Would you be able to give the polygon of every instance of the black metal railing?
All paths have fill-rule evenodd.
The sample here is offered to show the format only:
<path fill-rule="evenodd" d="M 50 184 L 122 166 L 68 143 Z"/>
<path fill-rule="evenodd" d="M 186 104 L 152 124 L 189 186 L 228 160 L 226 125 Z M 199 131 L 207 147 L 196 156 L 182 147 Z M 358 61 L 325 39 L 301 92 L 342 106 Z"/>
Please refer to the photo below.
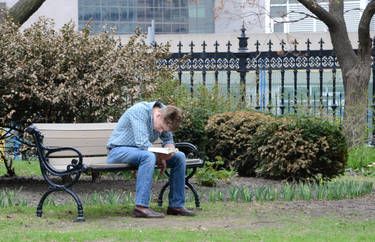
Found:
<path fill-rule="evenodd" d="M 232 50 L 233 45 L 229 40 L 226 44 L 226 51 L 218 51 L 219 43 L 215 42 L 213 46 L 215 50 L 211 52 L 206 51 L 207 45 L 205 41 L 201 44 L 202 48 L 201 52 L 194 51 L 195 43 L 189 43 L 190 52 L 182 52 L 183 45 L 179 41 L 177 53 L 173 53 L 170 58 L 163 61 L 161 65 L 174 70 L 181 84 L 187 84 L 192 94 L 197 84 L 208 85 L 220 84 L 226 86 L 226 91 L 229 95 L 234 89 L 238 92 L 240 102 L 245 106 L 267 111 L 278 115 L 282 115 L 291 112 L 296 113 L 300 110 L 315 115 L 329 115 L 339 119 L 343 118 L 344 98 L 344 90 L 341 75 L 336 75 L 340 68 L 334 50 L 325 50 L 323 38 L 319 40 L 319 50 L 311 50 L 311 40 L 306 40 L 304 50 L 299 50 L 300 45 L 295 39 L 293 43 L 293 50 L 286 50 L 286 43 L 282 40 L 278 51 L 272 50 L 273 44 L 271 40 L 267 43 L 268 51 L 260 51 L 260 41 L 255 41 L 255 51 L 248 51 L 248 38 L 245 33 L 246 29 L 242 27 L 237 50 Z M 372 67 L 372 84 L 369 88 L 369 105 L 368 120 L 369 126 L 373 128 L 374 118 L 371 111 L 375 109 L 375 66 L 373 62 Z M 234 79 L 239 79 L 239 85 L 233 87 Z M 252 91 L 246 90 L 250 84 L 254 87 Z M 375 55 L 374 48 L 372 52 L 373 60 Z M 254 79 L 249 81 L 249 75 Z M 185 57 L 185 61 L 180 61 Z"/>
<path fill-rule="evenodd" d="M 194 88 L 198 82 L 194 79 L 200 79 L 203 85 L 207 85 L 207 72 L 213 72 L 213 79 L 212 83 L 219 84 L 219 73 L 226 73 L 226 88 L 228 93 L 230 93 L 233 73 L 239 73 L 240 99 L 246 106 L 253 106 L 257 109 L 265 108 L 269 111 L 278 114 L 283 114 L 289 111 L 296 112 L 300 106 L 298 93 L 302 94 L 300 89 L 305 89 L 302 102 L 312 111 L 317 110 L 327 110 L 333 113 L 343 113 L 337 108 L 343 108 L 344 97 L 342 83 L 341 81 L 339 91 L 337 87 L 337 78 L 336 73 L 340 68 L 334 50 L 324 50 L 324 42 L 322 38 L 319 43 L 320 50 L 310 50 L 311 43 L 308 38 L 305 43 L 306 45 L 306 50 L 298 50 L 299 44 L 296 40 L 292 43 L 294 48 L 292 51 L 285 51 L 286 43 L 282 40 L 280 43 L 281 50 L 277 51 L 272 50 L 273 44 L 271 40 L 267 43 L 268 47 L 268 51 L 259 51 L 260 42 L 255 42 L 255 51 L 248 51 L 248 38 L 245 33 L 245 28 L 242 28 L 241 36 L 239 38 L 239 48 L 235 51 L 231 50 L 232 45 L 229 41 L 226 45 L 228 51 L 218 52 L 219 45 L 217 41 L 214 45 L 216 51 L 210 52 L 206 51 L 207 44 L 203 40 L 201 52 L 194 52 L 195 43 L 191 42 L 189 46 L 191 52 L 182 52 L 182 46 L 181 41 L 178 45 L 178 52 L 172 54 L 170 58 L 161 63 L 175 71 L 181 84 L 183 73 L 188 73 L 190 80 L 190 91 L 194 93 Z M 248 94 L 246 88 L 249 81 L 246 76 L 250 74 L 255 77 L 255 93 Z M 273 93 L 274 81 L 274 72 L 279 72 L 278 82 L 280 81 L 278 92 Z M 266 88 L 267 95 L 261 93 L 261 78 L 267 79 L 268 85 Z M 293 84 L 293 91 L 286 92 L 286 83 L 287 73 Z M 316 83 L 318 80 L 318 92 L 312 90 L 312 72 L 316 73 L 314 76 Z M 332 74 L 328 82 L 326 81 L 325 72 Z M 370 99 L 375 101 L 374 88 L 371 88 L 373 98 Z M 330 92 L 324 93 L 324 88 L 327 88 L 328 84 Z M 188 59 L 184 62 L 180 60 L 186 55 Z M 301 76 L 302 71 L 305 76 Z M 266 98 L 266 102 L 261 102 Z M 373 64 L 373 73 L 375 68 Z"/>

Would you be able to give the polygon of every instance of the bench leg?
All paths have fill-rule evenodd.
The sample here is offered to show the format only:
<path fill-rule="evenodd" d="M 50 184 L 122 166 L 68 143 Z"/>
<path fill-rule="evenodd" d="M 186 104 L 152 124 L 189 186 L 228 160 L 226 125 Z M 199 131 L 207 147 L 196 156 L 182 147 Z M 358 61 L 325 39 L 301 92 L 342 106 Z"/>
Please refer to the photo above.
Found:
<path fill-rule="evenodd" d="M 195 200 L 195 204 L 197 209 L 201 209 L 200 207 L 200 203 L 199 196 L 193 185 L 187 180 L 185 180 L 185 183 L 192 192 L 194 196 Z"/>
<path fill-rule="evenodd" d="M 99 183 L 101 178 L 101 176 L 100 172 L 94 171 L 93 170 L 91 175 L 92 177 L 92 183 Z"/>
<path fill-rule="evenodd" d="M 78 211 L 78 215 L 76 221 L 77 222 L 84 222 L 85 220 L 83 214 L 83 207 L 81 202 L 79 198 L 74 192 L 69 189 L 65 188 L 50 188 L 42 197 L 39 202 L 36 213 L 37 217 L 42 217 L 42 211 L 44 202 L 47 197 L 52 193 L 56 191 L 64 191 L 68 193 L 72 196 L 75 201 L 77 205 Z"/>
<path fill-rule="evenodd" d="M 48 195 L 57 190 L 55 189 L 50 189 L 45 193 L 44 194 L 40 200 L 38 205 L 37 207 L 37 211 L 36 213 L 37 217 L 42 217 L 42 210 L 45 199 L 49 196 Z"/>
<path fill-rule="evenodd" d="M 166 189 L 169 185 L 169 183 L 170 185 L 169 180 L 162 188 L 159 194 L 158 201 L 158 206 L 161 207 L 162 207 L 163 199 L 163 195 Z"/>
<path fill-rule="evenodd" d="M 200 207 L 200 203 L 199 196 L 193 185 L 186 179 L 185 181 L 185 185 L 191 190 L 194 196 L 195 200 L 195 204 L 197 209 L 201 209 Z M 162 188 L 159 194 L 158 201 L 158 206 L 161 207 L 162 207 L 163 199 L 163 195 L 166 189 L 169 185 L 169 183 L 170 185 L 169 180 Z"/>
<path fill-rule="evenodd" d="M 188 187 L 192 192 L 194 196 L 195 200 L 195 204 L 197 209 L 201 209 L 200 207 L 200 203 L 199 196 L 193 185 L 189 182 L 189 179 L 196 173 L 197 167 L 193 167 L 190 173 L 190 174 L 187 175 L 185 179 L 185 185 L 188 186 Z"/>

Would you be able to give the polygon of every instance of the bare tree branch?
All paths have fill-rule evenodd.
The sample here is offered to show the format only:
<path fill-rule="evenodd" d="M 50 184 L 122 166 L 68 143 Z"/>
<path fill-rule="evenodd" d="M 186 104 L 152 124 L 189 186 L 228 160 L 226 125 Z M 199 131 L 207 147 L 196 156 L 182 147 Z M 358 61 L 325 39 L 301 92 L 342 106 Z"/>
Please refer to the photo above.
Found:
<path fill-rule="evenodd" d="M 346 10 L 344 11 L 344 15 L 349 12 L 354 11 L 362 11 L 362 9 L 360 8 L 354 8 L 352 9 Z"/>
<path fill-rule="evenodd" d="M 9 13 L 13 18 L 14 23 L 21 25 L 29 19 L 39 8 L 45 1 L 46 0 L 19 0 L 11 9 L 10 7 Z"/>
<path fill-rule="evenodd" d="M 280 23 L 292 23 L 301 21 L 308 18 L 312 18 L 317 19 L 319 20 L 320 19 L 315 16 L 304 12 L 293 11 L 289 11 L 291 12 L 287 13 L 281 17 L 287 17 L 289 15 L 293 14 L 297 14 L 304 15 L 298 19 L 292 20 L 278 21 L 274 20 L 275 22 Z"/>
<path fill-rule="evenodd" d="M 329 27 L 327 28 L 332 28 L 337 25 L 338 25 L 338 21 L 336 20 L 332 14 L 331 14 L 317 3 L 315 0 L 298 0 L 298 1 L 314 14 L 322 21 Z"/>
<path fill-rule="evenodd" d="M 289 12 L 284 14 L 282 17 L 286 17 L 289 15 L 294 14 L 298 14 L 303 16 L 297 19 L 291 20 L 283 20 L 281 21 L 277 20 L 273 20 L 277 23 L 293 23 L 301 21 L 308 18 L 312 18 L 315 19 L 320 20 L 317 16 L 310 14 L 309 14 L 305 12 L 295 11 L 293 10 Z M 362 9 L 358 8 L 355 8 L 347 10 L 343 13 L 345 14 L 352 11 L 362 11 Z M 268 14 L 267 15 L 271 18 L 273 17 Z"/>
<path fill-rule="evenodd" d="M 364 10 L 361 18 L 360 21 L 358 29 L 359 42 L 360 48 L 371 48 L 371 39 L 369 33 L 369 31 L 371 20 L 375 12 L 375 0 L 371 0 L 368 4 Z"/>

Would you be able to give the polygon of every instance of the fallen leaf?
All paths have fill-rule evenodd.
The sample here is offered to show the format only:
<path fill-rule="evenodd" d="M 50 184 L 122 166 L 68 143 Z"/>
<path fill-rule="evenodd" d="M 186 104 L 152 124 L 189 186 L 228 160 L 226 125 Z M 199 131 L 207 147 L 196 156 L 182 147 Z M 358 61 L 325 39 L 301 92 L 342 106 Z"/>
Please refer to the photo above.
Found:
<path fill-rule="evenodd" d="M 207 228 L 206 228 L 201 225 L 199 225 L 198 228 L 198 230 L 207 231 Z"/>

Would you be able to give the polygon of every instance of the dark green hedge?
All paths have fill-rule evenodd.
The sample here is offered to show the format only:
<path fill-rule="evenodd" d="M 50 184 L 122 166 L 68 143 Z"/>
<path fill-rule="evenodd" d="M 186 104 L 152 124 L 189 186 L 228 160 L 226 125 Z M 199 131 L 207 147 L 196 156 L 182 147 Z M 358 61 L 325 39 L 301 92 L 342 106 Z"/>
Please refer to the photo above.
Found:
<path fill-rule="evenodd" d="M 258 127 L 265 123 L 270 122 L 275 119 L 271 116 L 249 111 L 239 111 L 235 112 L 228 112 L 215 115 L 209 118 L 206 128 L 208 139 L 206 150 L 207 155 L 209 156 L 210 160 L 214 160 L 217 155 L 222 157 L 226 168 L 236 169 L 239 174 L 243 176 L 251 176 L 255 175 L 255 166 L 257 162 L 254 157 L 250 149 L 251 142 Z"/>
<path fill-rule="evenodd" d="M 292 179 L 297 180 L 320 177 L 331 178 L 339 174 L 343 173 L 347 158 L 347 145 L 345 137 L 338 127 L 326 121 L 315 118 L 299 118 L 295 117 L 281 118 L 276 118 L 272 116 L 252 111 L 240 111 L 215 115 L 210 118 L 206 127 L 209 139 L 207 149 L 209 157 L 221 156 L 226 166 L 231 168 L 235 168 L 241 176 L 256 176 L 275 179 Z"/>
<path fill-rule="evenodd" d="M 255 135 L 251 143 L 251 149 L 255 158 L 258 162 L 255 175 L 275 179 L 303 179 L 312 178 L 320 175 L 324 178 L 330 178 L 343 173 L 347 159 L 347 146 L 345 137 L 338 127 L 333 125 L 326 121 L 314 118 L 294 118 L 286 120 L 278 120 L 261 127 Z"/>

